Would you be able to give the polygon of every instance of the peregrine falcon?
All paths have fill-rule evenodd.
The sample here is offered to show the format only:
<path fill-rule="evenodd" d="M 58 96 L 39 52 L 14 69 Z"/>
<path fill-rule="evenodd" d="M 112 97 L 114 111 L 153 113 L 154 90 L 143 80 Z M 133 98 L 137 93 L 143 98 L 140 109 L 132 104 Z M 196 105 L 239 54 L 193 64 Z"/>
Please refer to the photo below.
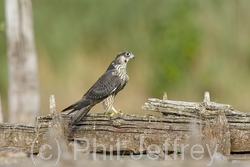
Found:
<path fill-rule="evenodd" d="M 72 110 L 67 114 L 77 111 L 77 112 L 73 117 L 70 123 L 71 126 L 75 125 L 84 118 L 84 117 L 91 109 L 94 106 L 98 103 L 102 101 L 103 101 L 103 107 L 106 111 L 111 112 L 111 115 L 115 114 L 119 112 L 113 106 L 114 99 L 118 92 L 122 90 L 128 82 L 129 80 L 128 74 L 127 76 L 126 71 L 126 67 L 129 60 L 134 58 L 134 56 L 131 52 L 125 51 L 119 53 L 116 57 L 110 64 L 105 72 L 94 84 L 83 96 L 80 100 L 61 111 L 63 112 L 68 110 Z"/>

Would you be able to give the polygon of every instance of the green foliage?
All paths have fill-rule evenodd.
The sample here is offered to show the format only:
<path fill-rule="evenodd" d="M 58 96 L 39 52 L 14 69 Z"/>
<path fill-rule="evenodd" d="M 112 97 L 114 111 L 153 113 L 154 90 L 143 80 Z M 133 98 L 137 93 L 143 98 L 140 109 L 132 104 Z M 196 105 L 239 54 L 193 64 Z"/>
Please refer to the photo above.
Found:
<path fill-rule="evenodd" d="M 136 89 L 136 96 L 133 89 L 133 96 L 139 97 L 144 95 L 143 99 L 150 97 L 161 97 L 164 91 L 171 93 L 170 97 L 187 100 L 201 100 L 203 91 L 210 91 L 215 98 L 228 103 L 234 104 L 235 99 L 242 99 L 233 96 L 238 95 L 250 99 L 249 91 L 250 49 L 250 13 L 248 8 L 250 1 L 240 1 L 215 0 L 210 1 L 190 0 L 72 0 L 33 0 L 33 14 L 36 42 L 40 66 L 40 73 L 45 73 L 45 76 L 41 76 L 41 93 L 46 92 L 49 86 L 52 92 L 56 91 L 64 94 L 65 88 L 58 88 L 59 82 L 62 86 L 68 79 L 72 84 L 67 83 L 68 87 L 75 87 L 75 92 L 79 92 L 77 86 L 81 75 L 86 76 L 91 84 L 95 78 L 84 72 L 92 67 L 99 70 L 97 76 L 105 69 L 110 60 L 114 58 L 115 54 L 122 50 L 128 50 L 134 53 L 136 57 L 133 63 L 131 62 L 128 69 L 130 76 L 133 80 L 133 86 L 143 87 Z M 6 41 L 4 29 L 4 1 L 0 1 L 0 92 L 6 99 L 7 91 Z M 242 108 L 249 107 L 249 103 L 245 102 L 243 107 L 241 100 L 237 100 Z M 81 80 L 81 84 L 87 87 L 86 82 Z M 99 65 L 103 65 L 102 69 L 98 69 Z M 88 62 L 80 62 L 84 59 Z M 138 106 L 142 104 L 141 100 Z"/>
<path fill-rule="evenodd" d="M 170 3 L 171 7 L 168 8 L 171 10 L 164 10 L 164 7 L 155 11 L 161 11 L 153 16 L 152 20 L 151 41 L 151 55 L 155 55 L 151 57 L 152 66 L 151 81 L 150 86 L 152 93 L 159 97 L 166 88 L 171 87 L 181 80 L 185 76 L 188 69 L 189 69 L 192 62 L 195 59 L 198 46 L 198 37 L 197 30 L 195 26 L 194 21 L 192 17 L 192 11 L 194 10 L 193 3 L 188 1 L 174 1 L 174 3 Z M 167 2 L 165 5 L 167 6 Z"/>
<path fill-rule="evenodd" d="M 50 58 L 58 70 L 64 61 L 68 61 L 72 55 L 70 55 L 73 49 L 80 48 L 89 54 L 115 47 L 117 51 L 127 49 L 139 54 L 139 61 L 146 60 L 150 62 L 150 75 L 148 88 L 151 93 L 158 96 L 162 93 L 166 86 L 170 86 L 178 82 L 188 68 L 195 57 L 195 52 L 198 46 L 198 35 L 191 16 L 194 7 L 194 3 L 190 1 L 170 1 L 160 0 L 156 1 L 146 0 L 141 1 L 137 0 L 115 1 L 111 0 L 101 1 L 96 0 L 90 1 L 84 1 L 80 0 L 74 1 L 54 1 L 48 0 L 38 1 L 34 1 L 34 8 L 35 30 L 39 48 L 44 47 L 49 53 Z"/>

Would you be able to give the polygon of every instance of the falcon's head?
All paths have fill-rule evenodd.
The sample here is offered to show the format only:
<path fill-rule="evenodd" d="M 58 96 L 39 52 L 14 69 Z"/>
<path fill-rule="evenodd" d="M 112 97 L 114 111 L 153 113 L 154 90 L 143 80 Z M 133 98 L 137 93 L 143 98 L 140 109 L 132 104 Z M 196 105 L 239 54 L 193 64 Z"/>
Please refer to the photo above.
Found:
<path fill-rule="evenodd" d="M 119 53 L 118 54 L 114 61 L 116 61 L 117 64 L 127 64 L 127 63 L 130 59 L 134 59 L 135 56 L 130 52 L 128 51 L 124 51 Z"/>
<path fill-rule="evenodd" d="M 121 67 L 122 68 L 126 68 L 127 63 L 130 59 L 134 59 L 135 56 L 130 52 L 128 51 L 124 51 L 119 53 L 118 54 L 114 60 L 113 60 L 107 70 L 110 70 L 117 66 Z"/>

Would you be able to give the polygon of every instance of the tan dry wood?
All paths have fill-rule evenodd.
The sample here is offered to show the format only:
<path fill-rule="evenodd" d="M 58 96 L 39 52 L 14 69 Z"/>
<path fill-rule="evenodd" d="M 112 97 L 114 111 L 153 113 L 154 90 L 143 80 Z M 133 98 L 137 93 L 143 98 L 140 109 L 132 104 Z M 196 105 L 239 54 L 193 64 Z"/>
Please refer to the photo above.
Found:
<path fill-rule="evenodd" d="M 1 139 L 0 146 L 0 150 L 23 151 L 27 153 L 38 153 L 40 146 L 48 142 L 48 134 L 55 125 L 61 125 L 63 136 L 70 142 L 69 146 L 73 147 L 73 142 L 74 138 L 83 138 L 78 140 L 81 148 L 85 148 L 88 140 L 90 145 L 88 151 L 93 151 L 102 152 L 103 148 L 98 144 L 103 144 L 108 151 L 120 151 L 126 153 L 132 151 L 135 153 L 145 152 L 148 147 L 152 144 L 156 144 L 162 151 L 166 150 L 163 144 L 168 140 L 168 151 L 175 151 L 173 145 L 175 140 L 178 139 L 178 151 L 181 151 L 180 144 L 191 143 L 192 136 L 197 135 L 203 144 L 208 143 L 211 147 L 211 151 L 219 143 L 218 151 L 226 155 L 232 153 L 242 153 L 250 151 L 250 123 L 250 114 L 237 111 L 233 109 L 230 105 L 214 103 L 208 101 L 199 103 L 193 102 L 185 102 L 168 100 L 150 99 L 143 106 L 143 110 L 151 110 L 161 112 L 163 116 L 152 116 L 146 115 L 142 116 L 125 114 L 116 116 L 112 118 L 104 114 L 90 114 L 75 127 L 68 128 L 67 126 L 70 116 L 62 115 L 61 119 L 58 114 L 54 114 L 42 117 L 37 117 L 36 125 L 32 126 L 13 124 L 0 124 L 0 135 Z M 121 145 L 117 149 L 117 140 Z M 143 141 L 140 148 L 140 140 Z M 32 143 L 34 147 L 31 149 Z"/>

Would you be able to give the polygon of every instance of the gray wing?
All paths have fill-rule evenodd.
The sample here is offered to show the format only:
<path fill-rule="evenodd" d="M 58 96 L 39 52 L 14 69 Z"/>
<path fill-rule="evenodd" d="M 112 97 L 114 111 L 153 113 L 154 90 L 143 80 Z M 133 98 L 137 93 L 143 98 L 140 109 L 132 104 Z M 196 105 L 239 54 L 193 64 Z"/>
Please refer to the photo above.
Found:
<path fill-rule="evenodd" d="M 84 96 L 87 99 L 98 100 L 102 100 L 104 99 L 114 92 L 115 92 L 118 87 L 120 87 L 121 83 L 122 82 L 120 77 L 116 74 L 116 70 L 110 70 L 103 74 L 96 82 L 87 92 Z"/>

